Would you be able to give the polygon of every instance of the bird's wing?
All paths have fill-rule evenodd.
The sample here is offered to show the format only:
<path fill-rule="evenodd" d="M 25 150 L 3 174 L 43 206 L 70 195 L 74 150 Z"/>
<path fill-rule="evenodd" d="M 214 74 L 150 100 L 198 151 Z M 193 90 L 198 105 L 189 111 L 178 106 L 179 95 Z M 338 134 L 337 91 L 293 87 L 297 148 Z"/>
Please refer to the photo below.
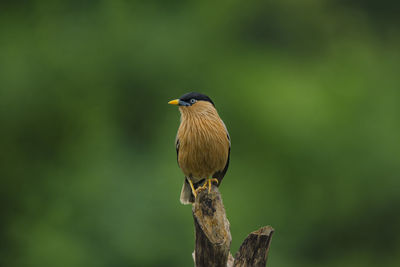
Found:
<path fill-rule="evenodd" d="M 175 142 L 177 157 L 177 162 L 179 167 L 180 167 L 179 164 L 179 147 L 180 143 L 178 138 L 177 136 Z"/>
<path fill-rule="evenodd" d="M 226 131 L 227 137 L 227 138 L 229 142 L 228 156 L 226 164 L 223 170 L 221 171 L 216 172 L 213 176 L 213 177 L 218 179 L 220 184 L 225 175 L 228 169 L 229 165 L 230 158 L 231 142 L 230 136 L 225 124 L 223 124 L 225 123 L 221 120 L 224 127 Z"/>
<path fill-rule="evenodd" d="M 229 133 L 225 124 L 222 120 L 221 120 L 226 132 L 229 143 L 229 147 L 231 147 L 231 141 Z"/>

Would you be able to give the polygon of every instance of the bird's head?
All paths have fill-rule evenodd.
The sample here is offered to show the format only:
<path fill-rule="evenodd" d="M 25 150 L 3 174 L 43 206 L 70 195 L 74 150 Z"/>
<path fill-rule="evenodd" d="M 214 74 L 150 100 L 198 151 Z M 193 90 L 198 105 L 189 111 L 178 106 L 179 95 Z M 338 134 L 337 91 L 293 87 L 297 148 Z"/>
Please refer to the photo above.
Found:
<path fill-rule="evenodd" d="M 212 100 L 207 96 L 206 95 L 194 92 L 189 93 L 185 94 L 178 99 L 172 100 L 167 103 L 169 104 L 179 106 L 181 112 L 188 111 L 188 112 L 195 111 L 201 111 L 208 108 L 209 109 L 214 109 L 214 104 Z"/>

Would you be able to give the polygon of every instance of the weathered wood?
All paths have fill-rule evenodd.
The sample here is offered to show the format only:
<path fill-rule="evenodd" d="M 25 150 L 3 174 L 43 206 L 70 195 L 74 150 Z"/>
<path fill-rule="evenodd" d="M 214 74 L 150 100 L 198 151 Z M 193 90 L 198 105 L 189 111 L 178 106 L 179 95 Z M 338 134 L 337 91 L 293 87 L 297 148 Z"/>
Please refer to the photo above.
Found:
<path fill-rule="evenodd" d="M 230 225 L 226 215 L 219 190 L 216 186 L 212 186 L 210 194 L 207 190 L 201 191 L 196 198 L 192 208 L 195 228 L 195 250 L 192 254 L 196 267 L 203 267 L 207 266 L 214 267 L 229 267 L 236 266 L 240 267 L 257 266 L 264 266 L 266 265 L 271 239 L 274 229 L 270 226 L 263 227 L 258 230 L 253 232 L 245 239 L 234 259 L 230 253 L 231 236 L 230 231 Z"/>
<path fill-rule="evenodd" d="M 230 227 L 228 219 L 226 217 L 225 211 L 219 191 L 217 187 L 213 186 L 209 194 L 207 190 L 201 191 L 198 195 L 192 209 L 195 227 L 195 251 L 194 255 L 196 267 L 210 266 L 211 267 L 226 267 L 228 259 L 231 241 Z"/>
<path fill-rule="evenodd" d="M 235 256 L 235 260 L 233 266 L 238 267 L 257 267 L 266 266 L 267 259 L 272 235 L 275 230 L 270 226 L 264 226 L 258 230 L 251 233 L 248 236 L 244 241 Z"/>

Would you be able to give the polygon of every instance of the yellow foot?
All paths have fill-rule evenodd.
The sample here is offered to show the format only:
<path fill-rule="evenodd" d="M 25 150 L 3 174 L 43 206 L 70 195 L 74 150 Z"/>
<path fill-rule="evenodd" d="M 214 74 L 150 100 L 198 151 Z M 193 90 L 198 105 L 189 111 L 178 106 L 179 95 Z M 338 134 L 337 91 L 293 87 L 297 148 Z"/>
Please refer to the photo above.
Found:
<path fill-rule="evenodd" d="M 192 181 L 188 178 L 189 183 L 193 194 L 196 199 L 197 196 L 197 192 L 194 187 Z"/>
<path fill-rule="evenodd" d="M 202 186 L 197 188 L 196 190 L 196 194 L 197 193 L 203 190 L 207 189 L 207 184 L 208 186 L 208 190 L 209 194 L 211 192 L 211 188 L 212 182 L 216 182 L 217 184 L 219 183 L 218 179 L 214 178 L 207 178 L 205 182 Z"/>

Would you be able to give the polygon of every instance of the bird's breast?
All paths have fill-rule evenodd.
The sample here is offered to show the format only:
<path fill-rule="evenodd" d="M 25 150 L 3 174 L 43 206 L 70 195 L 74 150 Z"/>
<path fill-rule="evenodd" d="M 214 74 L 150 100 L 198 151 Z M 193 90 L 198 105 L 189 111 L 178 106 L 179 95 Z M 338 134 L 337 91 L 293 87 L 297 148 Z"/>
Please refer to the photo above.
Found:
<path fill-rule="evenodd" d="M 227 162 L 229 150 L 229 142 L 226 130 L 221 120 L 208 120 L 203 118 L 195 121 L 190 121 L 188 122 L 182 121 L 178 131 L 179 146 L 178 163 L 184 173 L 187 177 L 192 177 L 194 181 L 212 176 L 215 172 L 223 170 Z"/>

